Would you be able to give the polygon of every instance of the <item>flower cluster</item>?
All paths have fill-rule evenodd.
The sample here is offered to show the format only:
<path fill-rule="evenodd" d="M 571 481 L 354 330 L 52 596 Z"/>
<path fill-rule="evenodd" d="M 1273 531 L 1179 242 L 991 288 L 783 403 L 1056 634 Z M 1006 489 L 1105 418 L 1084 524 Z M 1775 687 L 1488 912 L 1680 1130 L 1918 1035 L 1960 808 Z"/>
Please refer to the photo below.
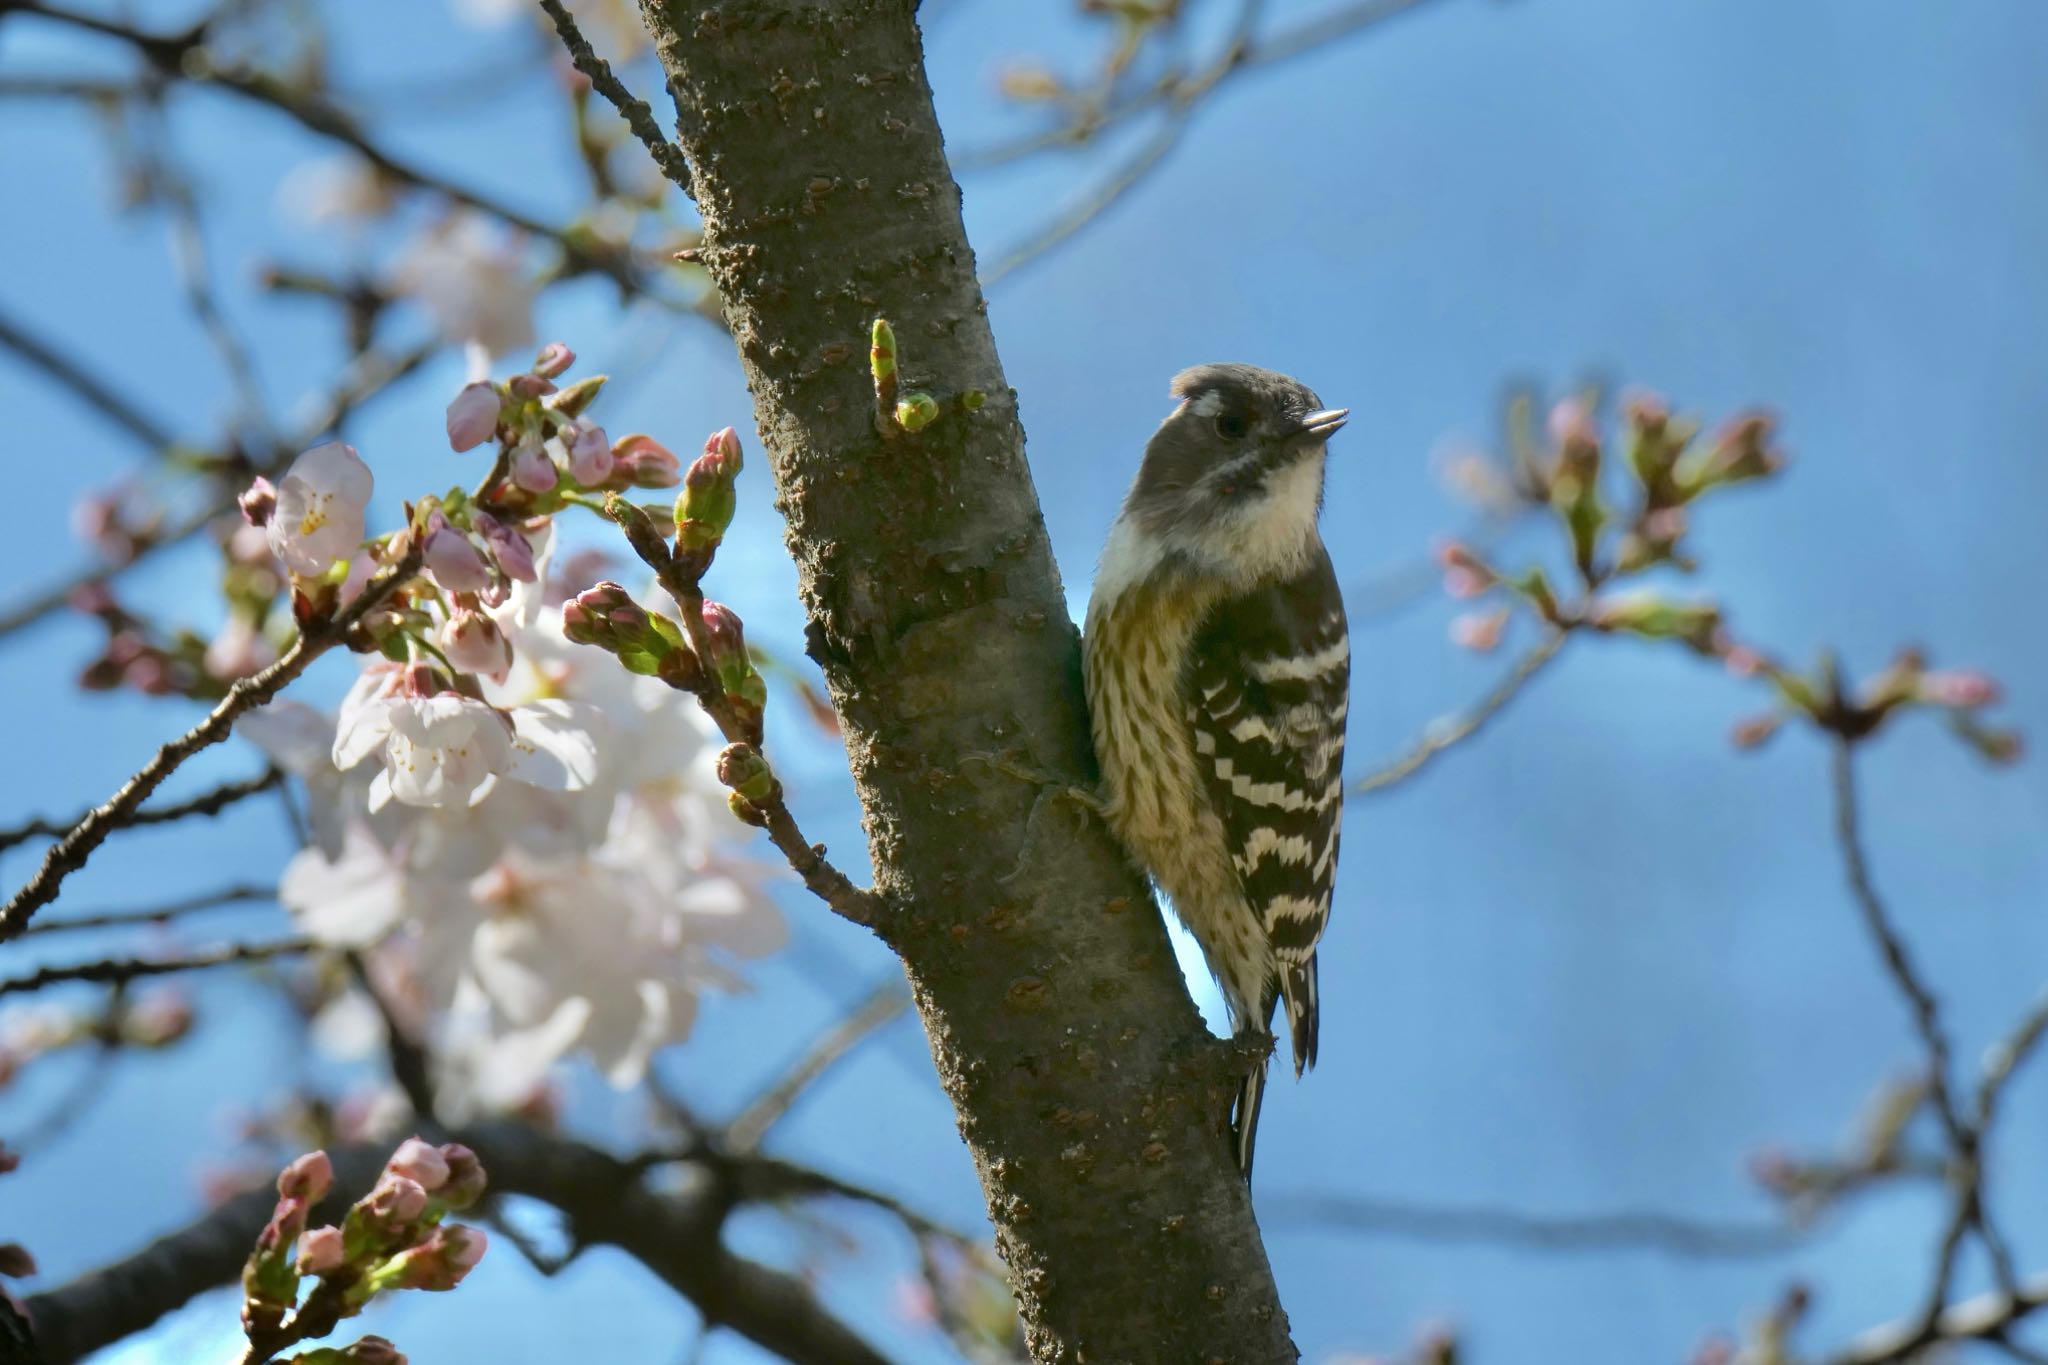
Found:
<path fill-rule="evenodd" d="M 737 855 L 704 719 L 688 696 L 582 649 L 552 608 L 582 586 L 549 569 L 558 516 L 629 487 L 673 485 L 681 479 L 676 457 L 644 435 L 612 443 L 587 415 L 603 379 L 557 387 L 574 356 L 551 344 L 524 375 L 466 386 L 448 408 L 449 442 L 460 450 L 491 444 L 495 459 L 479 487 L 414 501 L 404 530 L 364 544 L 361 517 L 370 479 L 347 446 L 307 453 L 272 495 L 259 487 L 248 502 L 288 571 L 295 599 L 350 600 L 351 564 L 387 564 L 414 550 L 422 571 L 359 620 L 350 641 L 371 656 L 333 717 L 290 700 L 243 717 L 241 731 L 307 784 L 314 842 L 287 867 L 279 897 L 306 930 L 324 941 L 365 950 L 405 1026 L 430 1044 L 448 1112 L 523 1104 L 556 1060 L 581 1050 L 618 1085 L 636 1082 L 653 1050 L 688 1034 L 702 990 L 738 988 L 734 962 L 778 949 L 785 934 L 755 865 Z M 709 661 L 757 704 L 763 695 L 734 622 L 714 633 L 731 646 Z M 611 584 L 607 600 L 622 619 L 651 617 Z M 736 473 L 739 441 L 729 430 L 712 439 Z"/>
<path fill-rule="evenodd" d="M 448 1214 L 473 1207 L 485 1191 L 486 1175 L 474 1152 L 458 1144 L 435 1146 L 413 1137 L 397 1147 L 371 1191 L 349 1209 L 339 1225 L 309 1226 L 313 1210 L 333 1189 L 333 1168 L 325 1152 L 312 1152 L 291 1162 L 277 1179 L 279 1200 L 244 1266 L 242 1322 L 253 1352 L 267 1359 L 292 1345 L 329 1334 L 342 1320 L 356 1315 L 379 1293 L 405 1289 L 444 1291 L 454 1288 L 482 1258 L 488 1241 L 481 1229 L 443 1222 Z M 385 1339 L 371 1335 L 345 1348 L 322 1347 L 292 1357 L 296 1365 L 403 1365 L 404 1357 Z M 302 1302 L 300 1294 L 308 1277 L 316 1282 Z"/>
<path fill-rule="evenodd" d="M 1747 413 L 1704 440 L 1698 423 L 1674 416 L 1662 398 L 1638 393 L 1623 402 L 1625 490 L 1620 498 L 1609 490 L 1607 450 L 1590 404 L 1574 398 L 1557 405 L 1550 418 L 1547 446 L 1523 432 L 1509 482 L 1516 498 L 1551 515 L 1565 534 L 1577 591 L 1561 592 L 1541 565 L 1510 573 L 1469 545 L 1452 541 L 1438 548 L 1446 592 L 1455 597 L 1506 599 L 1503 604 L 1459 617 L 1452 625 L 1453 640 L 1473 649 L 1495 648 L 1518 607 L 1557 632 L 1586 631 L 1673 643 L 1719 662 L 1733 675 L 1770 684 L 1778 708 L 1738 723 L 1732 735 L 1737 747 L 1755 748 L 1795 717 L 1848 741 L 1864 739 L 1901 710 L 1938 709 L 1965 743 L 1992 762 L 2008 762 L 2020 752 L 2017 735 L 1985 724 L 1980 712 L 2001 698 L 1995 681 L 1974 671 L 1929 671 L 1919 650 L 1903 650 L 1886 670 L 1858 687 L 1844 679 L 1833 657 L 1826 655 L 1808 672 L 1790 666 L 1735 637 L 1718 602 L 1672 596 L 1656 586 L 1616 587 L 1660 569 L 1690 574 L 1697 566 L 1685 543 L 1694 509 L 1708 493 L 1777 474 L 1785 465 L 1768 415 Z"/>

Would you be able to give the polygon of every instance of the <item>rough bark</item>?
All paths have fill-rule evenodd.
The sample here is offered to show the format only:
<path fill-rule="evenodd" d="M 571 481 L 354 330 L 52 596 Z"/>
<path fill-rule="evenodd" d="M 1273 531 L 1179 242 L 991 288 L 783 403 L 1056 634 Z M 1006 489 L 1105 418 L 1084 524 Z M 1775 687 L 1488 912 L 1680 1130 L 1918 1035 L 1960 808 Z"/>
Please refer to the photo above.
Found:
<path fill-rule="evenodd" d="M 1036 1360 L 1050 1362 L 1296 1360 L 1245 1188 L 1232 1164 L 1222 1119 L 1241 1064 L 1205 1030 L 1190 1003 L 1146 889 L 1097 822 L 1043 786 L 982 762 L 990 753 L 1066 784 L 1092 780 L 1077 645 L 1025 458 L 1015 394 L 1004 383 L 926 80 L 911 0 L 643 0 L 668 77 L 706 235 L 701 257 L 719 288 L 751 389 L 809 616 L 809 650 L 827 674 L 844 726 L 886 914 L 877 929 L 905 961 L 941 1077 L 980 1175 Z M 917 436 L 878 433 L 865 352 L 874 316 L 889 317 L 904 348 L 904 388 L 933 392 L 946 414 Z M 952 400 L 973 389 L 989 400 L 971 413 Z"/>

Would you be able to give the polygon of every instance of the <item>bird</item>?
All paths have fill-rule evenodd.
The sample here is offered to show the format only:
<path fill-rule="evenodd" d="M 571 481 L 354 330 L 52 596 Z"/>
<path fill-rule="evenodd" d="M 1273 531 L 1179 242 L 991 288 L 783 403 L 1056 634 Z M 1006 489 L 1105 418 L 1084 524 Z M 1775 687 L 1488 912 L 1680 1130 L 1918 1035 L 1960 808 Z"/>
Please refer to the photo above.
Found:
<path fill-rule="evenodd" d="M 1101 778 L 1100 807 L 1107 824 L 1201 946 L 1239 1037 L 1261 1045 L 1228 1115 L 1237 1164 L 1249 1182 L 1276 1006 L 1284 1002 L 1297 1078 L 1316 1061 L 1319 1018 L 1316 950 L 1330 913 L 1340 836 L 1350 651 L 1341 591 L 1319 530 L 1328 440 L 1348 418 L 1295 378 L 1246 364 L 1216 363 L 1185 369 L 1171 383 L 1176 405 L 1150 440 L 1104 546 L 1082 632 L 1084 684 Z"/>

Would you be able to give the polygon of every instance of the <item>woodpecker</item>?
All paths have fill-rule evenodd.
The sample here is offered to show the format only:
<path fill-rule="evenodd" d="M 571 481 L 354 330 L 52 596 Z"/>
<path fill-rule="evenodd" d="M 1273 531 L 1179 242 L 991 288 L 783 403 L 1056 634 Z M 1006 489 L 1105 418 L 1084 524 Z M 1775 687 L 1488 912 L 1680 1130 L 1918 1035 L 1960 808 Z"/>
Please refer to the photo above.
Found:
<path fill-rule="evenodd" d="M 1185 370 L 1171 384 L 1178 403 L 1151 440 L 1102 553 L 1084 627 L 1085 682 L 1108 824 L 1199 943 L 1240 1035 L 1269 1032 L 1277 1003 L 1284 1001 L 1297 1077 L 1315 1063 L 1318 1033 L 1317 946 L 1328 919 L 1339 844 L 1350 647 L 1341 593 L 1318 530 L 1327 440 L 1348 418 L 1291 377 L 1243 364 L 1208 364 Z M 1249 1181 L 1267 1065 L 1263 1055 L 1244 1080 L 1230 1117 L 1238 1164 Z"/>

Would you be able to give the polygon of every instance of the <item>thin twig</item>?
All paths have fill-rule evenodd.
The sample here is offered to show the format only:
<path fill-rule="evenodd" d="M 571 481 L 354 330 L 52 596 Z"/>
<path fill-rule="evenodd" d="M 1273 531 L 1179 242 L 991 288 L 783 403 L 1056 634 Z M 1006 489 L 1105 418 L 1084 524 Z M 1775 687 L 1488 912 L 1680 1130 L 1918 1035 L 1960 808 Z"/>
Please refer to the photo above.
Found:
<path fill-rule="evenodd" d="M 1090 111 L 1084 119 L 966 154 L 955 163 L 963 172 L 987 169 L 1051 150 L 1076 150 L 1089 146 L 1107 130 L 1162 105 L 1185 105 L 1210 96 L 1235 76 L 1297 58 L 1419 7 L 1426 0 L 1366 0 L 1345 9 L 1279 31 L 1262 40 L 1251 34 L 1227 52 L 1219 65 L 1193 75 L 1177 69 L 1164 73 L 1155 83 L 1105 108 Z"/>
<path fill-rule="evenodd" d="M 41 919 L 24 930 L 24 936 L 73 931 L 162 925 L 180 916 L 208 910 L 276 900 L 276 887 L 251 885 L 237 885 L 152 906 L 113 911 L 87 913 L 59 919 Z"/>
<path fill-rule="evenodd" d="M 657 164 L 665 177 L 686 194 L 692 193 L 688 165 L 680 149 L 663 134 L 649 106 L 633 95 L 612 71 L 608 63 L 596 53 L 561 0 L 540 0 L 540 6 L 551 19 L 574 65 L 617 110 Z"/>
<path fill-rule="evenodd" d="M 1995 1341 L 2006 1335 L 2018 1322 L 2048 1305 L 2048 1275 L 2026 1281 L 2016 1294 L 1987 1293 L 1943 1309 L 1931 1330 L 1917 1319 L 1899 1322 L 1866 1333 L 1842 1351 L 1826 1359 L 1825 1365 L 1903 1365 L 1935 1342 Z"/>
<path fill-rule="evenodd" d="M 55 898 L 64 878 L 84 865 L 93 851 L 115 831 L 132 825 L 142 802 L 187 759 L 227 737 L 239 715 L 268 701 L 294 679 L 417 569 L 421 555 L 417 540 L 401 560 L 376 574 L 352 603 L 325 622 L 304 633 L 269 667 L 232 685 L 226 696 L 200 724 L 164 746 L 105 803 L 93 810 L 50 848 L 35 876 L 0 909 L 0 942 L 20 936 L 35 911 Z"/>
<path fill-rule="evenodd" d="M 44 967 L 24 976 L 0 980 L 0 996 L 36 991 L 60 983 L 83 981 L 115 985 L 139 978 L 269 960 L 276 957 L 313 951 L 321 945 L 311 938 L 297 937 L 268 943 L 229 945 L 189 956 L 157 959 L 133 958 L 106 959 L 78 964 Z"/>
<path fill-rule="evenodd" d="M 1474 736 L 1519 694 L 1525 685 L 1558 655 L 1570 632 L 1556 629 L 1520 658 L 1506 677 L 1469 710 L 1455 717 L 1442 718 L 1430 727 L 1421 741 L 1402 757 L 1354 782 L 1349 789 L 1355 794 L 1366 794 L 1384 789 L 1409 779 L 1444 752 Z"/>
<path fill-rule="evenodd" d="M 358 408 L 394 383 L 415 372 L 442 349 L 439 342 L 429 340 L 396 355 L 371 351 L 350 364 L 336 388 L 318 397 L 294 437 L 279 445 L 266 461 L 249 472 L 273 477 L 286 466 L 299 452 L 340 427 Z M 189 540 L 233 509 L 233 498 L 242 488 L 232 488 L 166 529 L 158 530 L 128 559 L 116 564 L 98 566 L 37 592 L 0 612 L 0 637 L 20 630 L 63 608 L 79 590 L 110 583 L 154 553 Z"/>
<path fill-rule="evenodd" d="M 1654 1211 L 1624 1211 L 1586 1215 L 1542 1215 L 1511 1209 L 1474 1206 L 1442 1206 L 1394 1200 L 1335 1195 L 1303 1194 L 1262 1199 L 1263 1222 L 1270 1227 L 1337 1230 L 1434 1242 L 1503 1245 L 1546 1251 L 1596 1251 L 1643 1249 L 1684 1257 L 1721 1259 L 1770 1256 L 1795 1249 L 1808 1239 L 1800 1230 L 1784 1224 L 1719 1222 Z"/>
<path fill-rule="evenodd" d="M 174 804 L 135 811 L 126 823 L 131 827 L 177 822 L 194 816 L 214 816 L 231 805 L 277 786 L 285 779 L 283 769 L 272 766 L 256 776 L 224 784 L 200 795 Z M 65 822 L 38 817 L 0 831 L 0 851 L 37 837 L 60 838 L 83 822 L 92 812 L 87 812 Z"/>
<path fill-rule="evenodd" d="M 811 1085 L 862 1040 L 902 1013 L 910 1002 L 901 982 L 891 980 L 878 988 L 813 1042 L 793 1067 L 752 1101 L 725 1129 L 725 1142 L 732 1150 L 747 1151 L 757 1149 L 769 1130 L 788 1112 Z"/>
<path fill-rule="evenodd" d="M 1909 1005 L 1916 1031 L 1927 1056 L 1928 1094 L 1953 1154 L 1954 1211 L 1943 1235 L 1920 1324 L 1931 1340 L 1946 1304 L 1964 1235 L 1974 1226 L 1990 1258 L 2002 1292 L 2016 1289 L 2016 1277 L 2009 1249 L 1993 1225 L 1983 1198 L 1980 1132 L 1956 1100 L 1951 1073 L 1951 1050 L 1937 999 L 1921 977 L 1876 888 L 1864 851 L 1854 769 L 1856 740 L 1845 733 L 1835 735 L 1831 769 L 1836 838 L 1851 891 L 1890 977 Z"/>
<path fill-rule="evenodd" d="M 556 246 L 578 272 L 599 272 L 635 293 L 645 292 L 646 285 L 626 252 L 596 249 L 585 236 L 547 223 L 473 189 L 431 173 L 397 157 L 364 133 L 347 113 L 324 98 L 299 91 L 285 80 L 244 66 L 214 62 L 201 43 L 188 35 L 168 36 L 150 34 L 119 23 L 46 4 L 43 0 L 12 0 L 15 9 L 125 42 L 169 77 L 214 87 L 281 112 L 309 131 L 350 148 L 382 173 L 412 187 L 437 193 Z"/>
<path fill-rule="evenodd" d="M 877 893 L 860 888 L 826 858 L 824 846 L 812 843 L 802 833 L 777 781 L 771 796 L 751 804 L 774 845 L 810 891 L 850 922 L 870 927 L 878 922 L 884 901 Z M 658 581 L 678 606 L 682 628 L 698 661 L 710 660 L 715 654 L 703 614 L 705 600 L 700 583 L 637 509 L 629 509 L 619 522 L 637 556 L 657 574 Z M 730 743 L 754 743 L 748 724 L 726 694 L 717 673 L 707 665 L 697 668 L 694 684 L 687 687 Z"/>

